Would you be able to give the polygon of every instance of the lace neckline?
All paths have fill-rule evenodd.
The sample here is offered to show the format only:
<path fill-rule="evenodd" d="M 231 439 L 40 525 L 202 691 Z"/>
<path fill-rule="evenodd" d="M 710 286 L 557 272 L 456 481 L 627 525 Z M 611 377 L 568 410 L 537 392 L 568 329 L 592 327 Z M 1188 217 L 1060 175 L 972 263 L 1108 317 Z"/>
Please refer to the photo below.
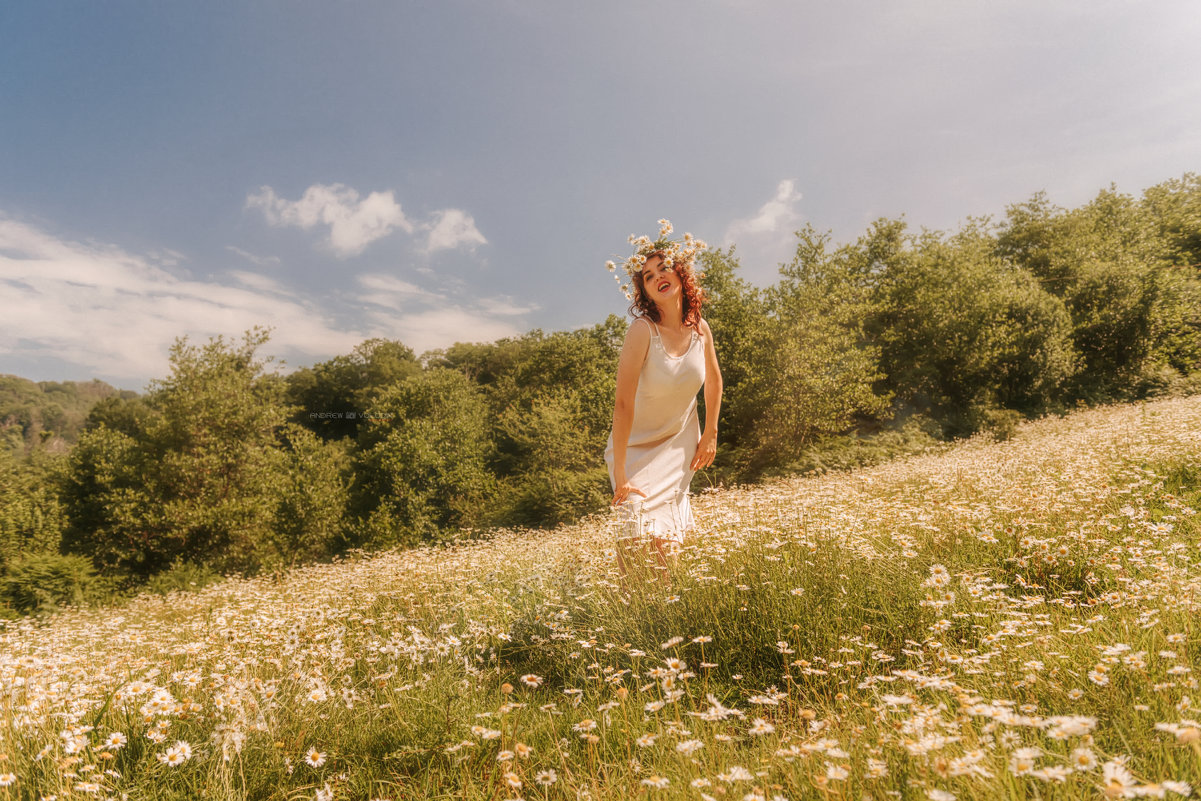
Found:
<path fill-rule="evenodd" d="M 683 358 L 689 354 L 698 338 L 698 335 L 695 329 L 692 330 L 688 345 L 684 352 L 678 355 L 673 355 L 667 352 L 656 326 L 655 333 L 651 336 L 658 341 L 659 347 L 664 356 L 669 359 L 678 360 Z"/>

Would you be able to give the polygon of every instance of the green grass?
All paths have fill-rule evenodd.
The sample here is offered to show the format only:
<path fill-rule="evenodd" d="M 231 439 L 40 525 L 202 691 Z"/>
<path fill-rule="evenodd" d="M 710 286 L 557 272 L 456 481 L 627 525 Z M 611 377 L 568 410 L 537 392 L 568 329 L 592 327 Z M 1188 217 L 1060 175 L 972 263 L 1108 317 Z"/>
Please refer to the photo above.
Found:
<path fill-rule="evenodd" d="M 1102 409 L 1022 425 L 1003 443 L 980 437 L 946 450 L 857 470 L 705 494 L 695 501 L 700 529 L 663 572 L 646 565 L 624 580 L 617 569 L 609 520 L 600 515 L 550 533 L 514 532 L 457 545 L 383 554 L 294 570 L 282 580 L 235 580 L 104 609 L 67 611 L 44 621 L 9 621 L 0 632 L 0 769 L 17 777 L 0 798 L 95 797 L 75 786 L 96 780 L 102 797 L 312 799 L 327 786 L 336 798 L 875 798 L 1046 799 L 1098 797 L 1124 757 L 1135 788 L 1166 781 L 1201 783 L 1201 758 L 1188 730 L 1201 698 L 1193 671 L 1200 665 L 1201 545 L 1201 397 Z M 190 744 L 192 757 L 175 768 L 158 759 L 177 740 Z M 242 738 L 224 759 L 217 726 Z M 102 746 L 113 731 L 129 739 L 120 750 Z M 144 706 L 156 690 L 171 692 L 157 710 Z M 1019 748 L 1039 748 L 1026 771 Z M 326 757 L 315 767 L 304 760 L 314 747 Z"/>

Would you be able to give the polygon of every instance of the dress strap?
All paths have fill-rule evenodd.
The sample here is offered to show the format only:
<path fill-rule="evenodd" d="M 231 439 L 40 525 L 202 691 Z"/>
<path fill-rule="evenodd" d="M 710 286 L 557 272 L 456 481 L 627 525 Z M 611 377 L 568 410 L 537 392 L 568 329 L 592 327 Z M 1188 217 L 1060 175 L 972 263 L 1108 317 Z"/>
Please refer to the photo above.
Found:
<path fill-rule="evenodd" d="M 647 316 L 641 319 L 644 319 L 651 326 L 654 336 L 659 337 L 659 332 L 657 326 Z"/>

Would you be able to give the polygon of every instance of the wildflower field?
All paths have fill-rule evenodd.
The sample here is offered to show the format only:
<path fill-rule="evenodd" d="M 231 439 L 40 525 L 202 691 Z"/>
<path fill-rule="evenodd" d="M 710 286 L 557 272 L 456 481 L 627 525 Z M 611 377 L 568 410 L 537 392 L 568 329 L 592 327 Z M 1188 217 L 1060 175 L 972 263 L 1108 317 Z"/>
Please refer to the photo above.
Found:
<path fill-rule="evenodd" d="M 371 555 L 252 580 L 228 580 L 194 593 L 140 598 L 119 608 L 70 611 L 46 620 L 0 621 L 0 799 L 83 798 L 833 799 L 1033 799 L 1191 796 L 1201 781 L 1201 701 L 1194 669 L 1201 657 L 1201 530 L 1201 396 L 1096 409 L 1025 424 L 1006 442 L 975 439 L 929 454 L 857 471 L 705 493 L 694 503 L 700 529 L 665 572 L 647 564 L 623 581 L 616 567 L 612 518 L 600 515 L 554 531 L 505 531 L 436 547 Z"/>

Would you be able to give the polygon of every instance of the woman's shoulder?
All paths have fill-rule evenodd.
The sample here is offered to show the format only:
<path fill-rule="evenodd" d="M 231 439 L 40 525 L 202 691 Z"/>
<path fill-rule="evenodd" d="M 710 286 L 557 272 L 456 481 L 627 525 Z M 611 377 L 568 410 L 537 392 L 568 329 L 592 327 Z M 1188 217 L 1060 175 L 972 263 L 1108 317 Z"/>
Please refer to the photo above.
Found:
<path fill-rule="evenodd" d="M 650 318 L 644 315 L 639 315 L 631 322 L 627 330 L 631 334 L 636 331 L 641 332 L 646 332 L 648 335 L 654 332 L 654 327 Z"/>
<path fill-rule="evenodd" d="M 638 316 L 629 324 L 625 337 L 627 341 L 636 342 L 640 342 L 644 341 L 648 343 L 653 332 L 650 320 L 644 316 Z"/>

